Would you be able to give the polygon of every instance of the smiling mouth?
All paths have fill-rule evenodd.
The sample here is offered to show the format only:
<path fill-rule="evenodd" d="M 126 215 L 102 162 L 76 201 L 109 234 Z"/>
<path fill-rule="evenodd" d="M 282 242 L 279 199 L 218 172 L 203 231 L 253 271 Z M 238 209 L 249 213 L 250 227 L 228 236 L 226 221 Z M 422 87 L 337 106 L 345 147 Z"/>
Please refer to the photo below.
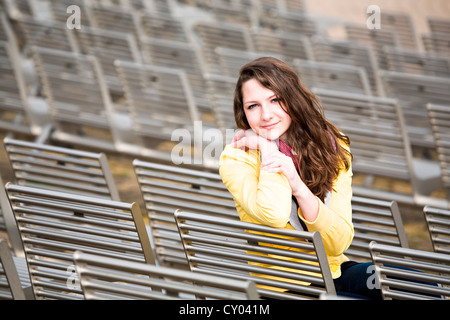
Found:
<path fill-rule="evenodd" d="M 266 125 L 261 127 L 264 129 L 269 130 L 275 127 L 278 123 L 277 121 L 277 123 Z"/>

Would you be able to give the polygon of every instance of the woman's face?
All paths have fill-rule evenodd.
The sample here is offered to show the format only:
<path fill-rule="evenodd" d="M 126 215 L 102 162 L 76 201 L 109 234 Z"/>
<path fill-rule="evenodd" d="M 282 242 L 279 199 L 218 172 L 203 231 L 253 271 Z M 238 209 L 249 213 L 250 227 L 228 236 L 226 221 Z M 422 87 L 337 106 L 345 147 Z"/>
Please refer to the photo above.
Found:
<path fill-rule="evenodd" d="M 251 128 L 259 135 L 264 137 L 269 140 L 275 140 L 279 138 L 284 139 L 286 132 L 291 124 L 291 118 L 285 111 L 285 107 L 279 102 L 275 93 L 271 90 L 262 86 L 258 80 L 254 79 L 251 79 L 242 84 L 242 92 L 244 113 Z"/>

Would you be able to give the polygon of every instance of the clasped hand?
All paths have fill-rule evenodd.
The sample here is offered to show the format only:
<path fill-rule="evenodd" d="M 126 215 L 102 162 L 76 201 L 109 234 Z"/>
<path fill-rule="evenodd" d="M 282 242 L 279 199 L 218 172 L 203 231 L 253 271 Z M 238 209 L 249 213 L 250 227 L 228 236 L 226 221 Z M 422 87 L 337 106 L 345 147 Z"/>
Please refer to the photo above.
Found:
<path fill-rule="evenodd" d="M 279 151 L 278 147 L 274 141 L 269 140 L 264 137 L 259 135 L 251 129 L 246 130 L 239 130 L 234 137 L 232 141 L 232 146 L 243 150 L 254 149 L 259 150 L 261 155 L 261 164 L 260 169 L 276 173 L 281 173 L 285 175 L 289 182 L 293 195 L 295 195 L 299 193 L 304 185 L 297 172 L 292 159 Z"/>

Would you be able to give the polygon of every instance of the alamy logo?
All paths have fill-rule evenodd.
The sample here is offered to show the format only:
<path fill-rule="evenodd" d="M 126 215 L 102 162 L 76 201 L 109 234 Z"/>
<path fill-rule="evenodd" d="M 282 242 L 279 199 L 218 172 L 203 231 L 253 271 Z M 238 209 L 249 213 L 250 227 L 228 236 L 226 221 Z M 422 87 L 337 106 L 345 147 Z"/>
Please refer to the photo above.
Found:
<path fill-rule="evenodd" d="M 367 18 L 366 23 L 367 28 L 371 30 L 376 29 L 380 29 L 381 27 L 381 14 L 380 7 L 376 5 L 371 5 L 367 7 L 366 13 L 371 15 Z"/>
<path fill-rule="evenodd" d="M 66 22 L 66 25 L 68 29 L 81 29 L 81 11 L 79 6 L 75 5 L 70 5 L 69 7 L 68 5 L 66 12 L 72 14 L 67 18 Z"/>
<path fill-rule="evenodd" d="M 367 287 L 371 290 L 376 289 L 380 289 L 380 285 L 376 276 L 375 270 L 375 266 L 371 264 L 372 265 L 369 265 L 366 272 L 371 275 L 367 278 L 366 283 Z"/>

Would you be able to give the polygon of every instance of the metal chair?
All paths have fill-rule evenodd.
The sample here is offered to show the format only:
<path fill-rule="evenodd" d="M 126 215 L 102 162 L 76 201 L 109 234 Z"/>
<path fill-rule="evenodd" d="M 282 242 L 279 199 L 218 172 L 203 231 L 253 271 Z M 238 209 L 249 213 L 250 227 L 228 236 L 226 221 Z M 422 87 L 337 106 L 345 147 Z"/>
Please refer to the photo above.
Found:
<path fill-rule="evenodd" d="M 352 66 L 364 68 L 368 77 L 371 89 L 373 95 L 383 97 L 385 95 L 379 74 L 379 67 L 375 55 L 369 46 L 349 41 L 334 41 L 321 37 L 315 37 L 311 39 L 315 60 L 316 61 L 320 61 L 345 65 L 352 65 Z"/>
<path fill-rule="evenodd" d="M 24 291 L 21 284 L 17 270 L 15 266 L 11 252 L 6 239 L 0 239 L 0 300 L 7 299 L 21 300 L 25 300 L 26 298 Z"/>
<path fill-rule="evenodd" d="M 306 60 L 298 59 L 294 59 L 292 65 L 299 76 L 301 81 L 309 88 L 321 88 L 333 90 L 341 90 L 346 92 L 350 92 L 368 95 L 372 95 L 372 90 L 366 72 L 364 68 L 327 62 Z"/>
<path fill-rule="evenodd" d="M 74 261 L 82 290 L 86 299 L 91 300 L 105 299 L 109 300 L 138 299 L 172 300 L 185 299 L 255 300 L 259 298 L 255 284 L 250 281 L 229 279 L 225 277 L 200 274 L 171 268 L 159 267 L 142 263 L 126 261 L 118 259 L 89 254 L 78 251 L 74 253 Z"/>
<path fill-rule="evenodd" d="M 379 244 L 372 242 L 370 246 L 370 250 L 375 268 L 376 282 L 380 289 L 384 300 L 400 299 L 401 300 L 447 300 L 450 296 L 450 257 L 449 255 L 419 250 L 402 248 Z"/>
<path fill-rule="evenodd" d="M 50 138 L 60 141 L 107 150 L 115 150 L 113 142 L 115 134 L 111 128 L 111 124 L 114 119 L 114 112 L 111 100 L 99 62 L 94 56 L 39 47 L 32 47 L 33 56 L 42 86 L 42 92 L 48 103 L 50 110 L 50 122 L 54 128 Z"/>
<path fill-rule="evenodd" d="M 424 215 L 427 223 L 427 227 L 433 247 L 434 251 L 438 253 L 446 254 L 450 254 L 450 210 L 436 208 L 429 206 L 425 206 L 423 210 Z"/>
<path fill-rule="evenodd" d="M 402 109 L 397 100 L 329 90 L 318 88 L 313 90 L 321 100 L 326 117 L 330 120 L 343 132 L 351 138 L 351 150 L 354 157 L 352 165 L 353 172 L 364 174 L 367 178 L 364 185 L 353 185 L 354 195 L 403 203 L 423 205 L 428 204 L 440 207 L 444 205 L 444 199 L 429 196 L 434 191 L 440 188 L 441 180 L 441 174 L 438 162 L 413 157 Z M 410 182 L 413 192 L 389 192 L 375 187 L 373 178 L 378 176 Z"/>
<path fill-rule="evenodd" d="M 34 295 L 36 299 L 78 299 L 83 298 L 73 264 L 73 253 L 78 250 L 109 257 L 154 264 L 154 260 L 148 236 L 138 204 L 134 203 L 126 203 L 17 185 L 8 182 L 5 186 L 22 240 Z"/>
<path fill-rule="evenodd" d="M 422 37 L 422 41 L 426 51 L 430 53 L 431 53 L 448 56 L 450 52 L 450 36 L 448 33 L 432 32 L 434 33 L 427 34 L 423 34 Z"/>
<path fill-rule="evenodd" d="M 450 20 L 445 18 L 432 17 L 428 17 L 427 20 L 429 28 L 432 33 L 449 33 L 450 31 Z"/>
<path fill-rule="evenodd" d="M 2 70 L 0 73 L 0 110 L 1 114 L 0 121 L 0 128 L 8 132 L 19 133 L 28 135 L 39 134 L 41 127 L 40 118 L 34 117 L 34 113 L 28 97 L 24 75 L 22 71 L 19 51 L 12 41 L 6 41 L 0 40 L 0 62 Z M 0 14 L 0 24 L 4 21 L 1 17 L 5 17 Z"/>
<path fill-rule="evenodd" d="M 266 226 L 217 217 L 212 218 L 210 214 L 200 214 L 176 210 L 175 217 L 186 255 L 191 271 L 205 274 L 220 275 L 235 279 L 245 279 L 254 281 L 262 298 L 281 299 L 318 299 L 322 293 L 328 293 L 335 294 L 335 289 L 323 244 L 319 233 L 302 232 L 294 230 L 279 229 Z"/>
<path fill-rule="evenodd" d="M 448 208 L 450 208 L 450 159 L 448 155 L 450 152 L 450 105 L 439 105 L 429 103 L 427 107 L 428 114 L 436 145 L 436 149 L 441 169 L 441 173 L 442 183 L 445 190 L 448 201 Z"/>
<path fill-rule="evenodd" d="M 205 84 L 203 77 L 203 65 L 198 47 L 191 43 L 180 41 L 161 39 L 154 37 L 146 37 L 141 39 L 141 45 L 145 63 L 153 65 L 157 65 L 175 68 L 183 70 L 186 74 L 192 89 L 196 104 L 199 110 L 210 111 L 209 101 L 206 95 Z"/>
<path fill-rule="evenodd" d="M 288 32 L 274 31 L 259 28 L 257 29 L 251 29 L 250 36 L 252 40 L 254 49 L 257 52 L 261 52 L 273 54 L 284 57 L 289 65 L 295 59 L 314 60 L 314 56 L 310 41 L 308 37 L 295 33 L 293 34 Z"/>
<path fill-rule="evenodd" d="M 387 63 L 385 55 L 383 51 L 385 46 L 400 47 L 400 43 L 396 32 L 394 32 L 390 29 L 379 29 L 371 30 L 366 27 L 359 24 L 345 24 L 345 27 L 347 38 L 360 44 L 368 46 L 373 50 L 376 59 L 378 63 L 378 67 L 382 69 L 387 69 Z"/>
<path fill-rule="evenodd" d="M 12 168 L 15 176 L 15 180 L 17 184 L 21 185 L 41 188 L 119 201 L 119 194 L 105 154 L 101 152 L 98 153 L 78 150 L 10 138 L 6 137 L 3 142 Z"/>
<path fill-rule="evenodd" d="M 115 64 L 122 82 L 126 98 L 126 102 L 131 123 L 130 129 L 136 138 L 135 143 L 129 143 L 122 141 L 116 141 L 116 149 L 127 153 L 130 148 L 139 148 L 138 153 L 143 156 L 156 158 L 167 161 L 172 161 L 172 153 L 173 149 L 169 151 L 162 148 L 161 144 L 174 141 L 181 135 L 181 144 L 185 143 L 187 152 L 179 156 L 189 162 L 196 158 L 201 159 L 202 155 L 202 150 L 196 146 L 202 145 L 201 134 L 196 141 L 198 135 L 194 134 L 195 124 L 200 122 L 200 116 L 186 72 L 180 69 L 161 66 L 135 63 L 127 61 L 116 60 Z M 191 157 L 191 146 L 194 146 L 194 151 Z"/>
<path fill-rule="evenodd" d="M 216 24 L 215 22 L 199 21 L 192 25 L 192 30 L 190 31 L 195 42 L 201 49 L 201 53 L 204 64 L 204 73 L 223 74 L 216 51 L 216 47 L 222 47 L 230 49 L 245 51 L 254 51 L 253 45 L 248 30 L 242 25 L 235 23 L 226 23 Z"/>
<path fill-rule="evenodd" d="M 236 78 L 231 76 L 211 74 L 204 74 L 204 80 L 206 84 L 207 92 L 212 111 L 214 112 L 215 121 L 223 136 L 223 143 L 225 144 L 231 142 L 231 136 L 235 131 L 237 129 L 232 106 L 233 105 L 234 93 L 236 82 Z"/>
<path fill-rule="evenodd" d="M 143 61 L 138 45 L 137 41 L 132 34 L 83 26 L 83 28 L 77 31 L 77 38 L 81 51 L 85 54 L 97 57 L 100 63 L 106 84 L 112 95 L 111 99 L 113 100 L 113 95 L 122 96 L 123 92 L 122 86 L 113 61 L 118 59 L 140 63 Z"/>
<path fill-rule="evenodd" d="M 396 33 L 400 47 L 409 49 L 418 50 L 418 43 L 416 35 L 415 27 L 411 16 L 407 13 L 383 11 L 383 26 L 382 28 Z"/>
<path fill-rule="evenodd" d="M 354 238 L 349 248 L 344 254 L 353 260 L 370 261 L 371 259 L 369 245 L 371 241 L 377 241 L 378 243 L 407 248 L 409 247 L 401 216 L 397 202 L 393 201 L 386 201 L 362 197 L 352 196 L 352 220 L 354 228 Z"/>
<path fill-rule="evenodd" d="M 158 12 L 155 10 L 146 9 L 148 10 L 142 10 L 136 14 L 140 23 L 141 39 L 149 38 L 170 40 L 174 41 L 178 41 L 186 44 L 190 42 L 185 24 L 181 20 L 177 19 L 172 15 L 167 13 Z M 158 1 L 160 3 L 164 2 Z"/>
<path fill-rule="evenodd" d="M 450 77 L 450 59 L 446 57 L 440 56 L 433 54 L 419 52 L 415 50 L 385 46 L 383 49 L 383 53 L 386 58 L 386 69 L 391 71 L 408 73 L 411 74 L 416 74 L 428 76 L 445 77 Z"/>
<path fill-rule="evenodd" d="M 151 238 L 156 252 L 155 255 L 159 264 L 165 266 L 184 268 L 188 267 L 181 241 L 173 216 L 173 212 L 178 209 L 183 209 L 208 214 L 213 218 L 222 217 L 235 220 L 239 220 L 233 199 L 223 183 L 219 174 L 207 172 L 203 170 L 182 168 L 174 165 L 165 165 L 134 159 L 133 166 L 147 211 L 151 232 Z"/>
<path fill-rule="evenodd" d="M 381 79 L 387 96 L 398 99 L 399 103 L 402 108 L 407 128 L 411 143 L 417 146 L 434 149 L 435 143 L 426 107 L 427 103 L 446 105 L 450 104 L 450 78 L 446 77 L 428 76 L 401 72 L 385 71 L 380 72 Z"/>

